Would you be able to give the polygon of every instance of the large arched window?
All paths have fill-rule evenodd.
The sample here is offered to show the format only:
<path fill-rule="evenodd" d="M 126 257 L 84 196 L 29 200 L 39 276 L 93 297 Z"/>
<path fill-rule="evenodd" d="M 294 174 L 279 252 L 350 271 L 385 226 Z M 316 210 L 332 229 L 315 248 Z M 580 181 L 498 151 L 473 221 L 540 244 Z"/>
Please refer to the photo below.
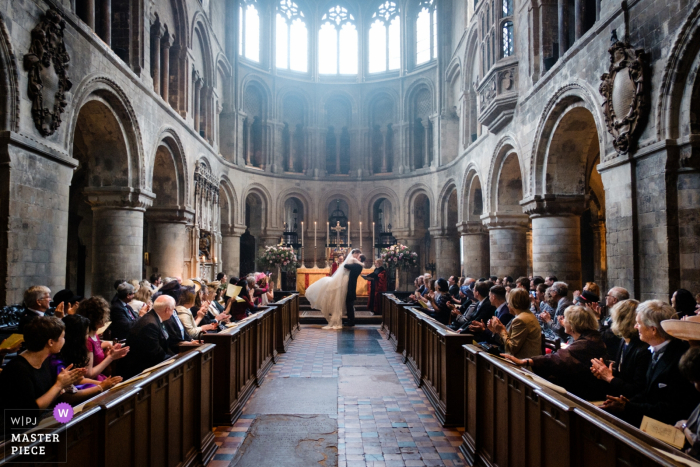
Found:
<path fill-rule="evenodd" d="M 281 0 L 278 4 L 277 8 L 276 23 L 276 64 L 277 68 L 303 72 L 307 72 L 308 38 L 308 33 L 303 12 L 300 9 L 297 4 L 290 0 Z"/>
<path fill-rule="evenodd" d="M 400 67 L 400 41 L 401 43 L 399 10 L 396 3 L 392 1 L 387 1 L 379 5 L 372 17 L 369 32 L 369 73 L 383 72 L 390 70 L 398 70 Z"/>
<path fill-rule="evenodd" d="M 435 0 L 422 0 L 418 3 L 416 22 L 416 64 L 419 65 L 430 61 L 437 58 L 437 14 L 435 6 Z"/>
<path fill-rule="evenodd" d="M 512 19 L 513 13 L 513 0 L 502 0 L 502 20 L 501 24 L 502 38 L 502 58 L 512 56 L 514 51 L 513 28 L 513 23 Z"/>
<path fill-rule="evenodd" d="M 239 10 L 239 55 L 243 56 L 247 59 L 257 62 L 260 62 L 260 17 L 255 0 L 247 0 L 240 3 Z"/>
<path fill-rule="evenodd" d="M 319 32 L 319 44 L 318 48 L 319 62 L 319 74 L 356 74 L 358 70 L 358 35 L 354 16 L 344 7 L 338 5 L 331 8 L 323 15 Z"/>

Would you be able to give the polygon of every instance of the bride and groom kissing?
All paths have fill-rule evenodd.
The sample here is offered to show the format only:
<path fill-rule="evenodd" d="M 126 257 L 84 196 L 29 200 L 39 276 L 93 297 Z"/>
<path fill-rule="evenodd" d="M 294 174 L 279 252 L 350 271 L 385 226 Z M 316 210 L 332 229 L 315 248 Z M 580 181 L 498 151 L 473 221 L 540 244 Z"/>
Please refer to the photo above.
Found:
<path fill-rule="evenodd" d="M 306 297 L 309 301 L 312 308 L 320 310 L 329 324 L 322 329 L 342 329 L 343 325 L 342 321 L 343 313 L 347 310 L 347 319 L 346 326 L 351 327 L 355 325 L 354 304 L 356 296 L 357 279 L 363 268 L 363 264 L 360 259 L 362 252 L 358 249 L 353 249 L 334 274 L 328 277 L 324 277 L 309 286 L 306 290 Z"/>

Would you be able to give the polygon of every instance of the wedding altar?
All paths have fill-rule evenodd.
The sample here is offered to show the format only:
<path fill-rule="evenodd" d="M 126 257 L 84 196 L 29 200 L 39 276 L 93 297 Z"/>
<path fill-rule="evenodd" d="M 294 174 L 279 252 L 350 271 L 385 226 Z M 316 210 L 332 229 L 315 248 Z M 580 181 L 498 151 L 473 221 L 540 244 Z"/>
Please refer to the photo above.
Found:
<path fill-rule="evenodd" d="M 329 275 L 330 273 L 330 268 L 298 268 L 296 271 L 296 281 L 297 279 L 296 289 L 299 294 L 304 295 L 307 288 L 312 284 L 320 279 Z M 369 274 L 375 269 L 371 269 L 364 269 L 358 278 L 356 292 L 357 296 L 368 296 L 370 285 L 362 276 Z"/>

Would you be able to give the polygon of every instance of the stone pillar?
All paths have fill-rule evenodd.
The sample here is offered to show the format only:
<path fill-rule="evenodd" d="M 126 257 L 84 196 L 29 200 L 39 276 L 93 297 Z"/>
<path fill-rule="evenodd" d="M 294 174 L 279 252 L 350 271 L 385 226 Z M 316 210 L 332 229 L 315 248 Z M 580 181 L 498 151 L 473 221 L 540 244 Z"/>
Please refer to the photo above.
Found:
<path fill-rule="evenodd" d="M 86 190 L 85 195 L 93 210 L 93 250 L 92 273 L 92 293 L 110 300 L 114 294 L 113 282 L 118 279 L 139 279 L 143 276 L 142 266 L 143 244 L 143 222 L 145 209 L 150 206 L 154 198 L 154 194 L 130 188 L 116 189 L 109 187 Z"/>
<path fill-rule="evenodd" d="M 240 273 L 240 238 L 242 233 L 245 232 L 245 226 L 236 227 L 228 225 L 222 225 L 222 250 L 221 254 L 222 270 L 230 277 L 237 277 Z"/>
<path fill-rule="evenodd" d="M 101 33 L 101 37 L 108 47 L 111 47 L 111 17 L 112 11 L 111 4 L 111 0 L 101 0 L 102 2 Z"/>
<path fill-rule="evenodd" d="M 490 251 L 490 274 L 500 277 L 509 276 L 516 278 L 527 273 L 527 230 L 529 225 L 528 216 L 516 214 L 487 216 L 483 221 L 489 231 Z"/>
<path fill-rule="evenodd" d="M 423 167 L 425 168 L 429 167 L 430 163 L 429 158 L 430 140 L 430 136 L 429 132 L 430 128 L 429 119 L 430 118 L 426 117 L 426 121 L 423 127 L 424 134 L 423 149 L 423 153 L 424 163 Z"/>
<path fill-rule="evenodd" d="M 559 51 L 559 57 L 563 56 L 569 47 L 568 32 L 569 23 L 568 25 L 568 0 L 558 0 L 558 29 Z"/>
<path fill-rule="evenodd" d="M 335 174 L 339 174 L 341 173 L 340 166 L 340 154 L 341 146 L 340 142 L 342 133 L 342 130 L 339 130 L 336 137 L 336 161 Z"/>
<path fill-rule="evenodd" d="M 148 248 L 150 255 L 150 263 L 163 277 L 174 276 L 184 278 L 184 264 L 189 240 L 186 225 L 193 222 L 194 212 L 190 210 L 186 210 L 163 208 L 150 208 L 146 214 L 151 229 Z"/>
<path fill-rule="evenodd" d="M 195 129 L 199 134 L 200 130 L 200 120 L 201 98 L 201 91 L 203 84 L 203 80 L 199 77 L 198 73 L 195 73 L 194 92 L 194 107 L 193 111 L 194 113 L 194 121 Z M 249 140 L 249 146 L 251 143 L 250 138 Z"/>
<path fill-rule="evenodd" d="M 249 166 L 251 165 L 252 156 L 252 135 L 253 137 L 252 128 L 252 124 L 254 120 L 247 119 L 245 120 L 249 120 L 245 130 L 246 132 L 245 137 L 247 142 L 246 149 L 245 157 L 246 159 L 245 164 Z"/>
<path fill-rule="evenodd" d="M 160 47 L 162 48 L 161 59 L 161 97 L 168 103 L 169 97 L 169 53 L 171 45 L 171 38 L 167 31 L 166 31 L 160 43 Z"/>
<path fill-rule="evenodd" d="M 436 231 L 433 235 L 435 243 L 436 276 L 447 279 L 452 275 L 460 276 L 461 272 L 459 249 L 459 243 L 460 239 L 456 232 L 450 234 L 446 232 L 443 235 Z"/>
<path fill-rule="evenodd" d="M 85 21 L 88 27 L 94 31 L 95 29 L 95 0 L 86 0 L 85 5 L 85 15 L 86 13 Z"/>
<path fill-rule="evenodd" d="M 461 236 L 461 269 L 463 275 L 476 278 L 488 276 L 490 271 L 489 238 L 488 231 L 480 221 L 475 222 L 464 222 L 458 226 L 458 231 Z"/>
<path fill-rule="evenodd" d="M 156 93 L 160 93 L 160 83 L 161 47 L 162 28 L 159 20 L 156 16 L 156 20 L 151 27 L 151 36 L 152 58 L 151 66 L 152 72 L 154 90 Z"/>
<path fill-rule="evenodd" d="M 584 198 L 580 196 L 568 196 L 564 198 L 556 198 L 553 194 L 545 197 L 538 196 L 533 199 L 523 202 L 524 211 L 530 215 L 532 223 L 532 250 L 533 274 L 542 276 L 555 275 L 559 280 L 567 283 L 571 291 L 581 289 L 581 253 L 580 230 L 580 216 L 584 207 Z"/>
<path fill-rule="evenodd" d="M 389 134 L 388 129 L 381 133 L 382 137 L 382 154 L 381 173 L 386 173 L 387 171 L 387 154 L 388 136 Z"/>
<path fill-rule="evenodd" d="M 583 24 L 585 16 L 586 4 L 586 0 L 575 0 L 575 40 L 579 40 L 584 33 L 584 24 Z"/>

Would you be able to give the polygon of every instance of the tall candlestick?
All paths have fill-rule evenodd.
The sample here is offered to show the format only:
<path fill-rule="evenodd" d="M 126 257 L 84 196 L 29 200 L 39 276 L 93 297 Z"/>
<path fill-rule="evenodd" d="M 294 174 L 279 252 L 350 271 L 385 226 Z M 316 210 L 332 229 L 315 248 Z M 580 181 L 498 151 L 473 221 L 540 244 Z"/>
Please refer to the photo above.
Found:
<path fill-rule="evenodd" d="M 302 220 L 301 225 L 301 245 L 303 249 L 304 243 L 304 223 Z"/>
<path fill-rule="evenodd" d="M 362 246 L 362 221 L 360 221 L 359 224 L 360 240 L 360 249 Z"/>
<path fill-rule="evenodd" d="M 351 242 L 351 236 L 350 232 L 351 224 L 352 223 L 348 222 L 348 232 L 347 241 L 348 247 L 350 246 Z"/>
<path fill-rule="evenodd" d="M 329 230 L 330 232 L 329 226 L 329 222 L 327 222 L 327 238 L 326 245 L 328 246 L 330 243 L 330 239 Z"/>
<path fill-rule="evenodd" d="M 314 221 L 314 247 L 318 246 L 317 245 L 317 223 L 318 222 Z"/>
<path fill-rule="evenodd" d="M 376 244 L 375 239 L 375 222 L 372 222 L 372 248 L 374 249 Z"/>

